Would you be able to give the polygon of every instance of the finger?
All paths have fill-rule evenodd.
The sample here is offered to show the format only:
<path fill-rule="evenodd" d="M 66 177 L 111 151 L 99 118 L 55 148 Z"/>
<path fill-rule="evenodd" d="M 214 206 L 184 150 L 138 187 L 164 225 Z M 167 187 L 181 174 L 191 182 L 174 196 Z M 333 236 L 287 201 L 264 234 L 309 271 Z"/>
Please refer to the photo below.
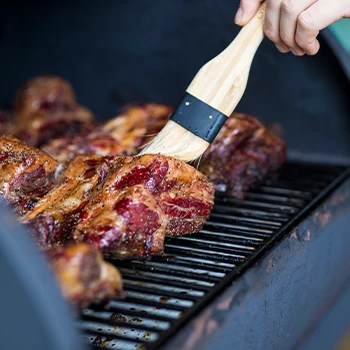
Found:
<path fill-rule="evenodd" d="M 277 49 L 282 53 L 286 53 L 291 51 L 290 50 L 288 47 L 279 45 L 280 44 L 276 44 Z"/>
<path fill-rule="evenodd" d="M 241 0 L 239 9 L 238 10 L 236 14 L 235 21 L 236 24 L 241 26 L 244 25 L 252 19 L 252 18 L 257 12 L 259 8 L 261 3 L 264 0 Z"/>
<path fill-rule="evenodd" d="M 301 48 L 309 55 L 313 55 L 317 53 L 319 49 L 319 43 L 317 39 L 318 32 L 343 17 L 349 12 L 349 0 L 319 0 L 298 16 L 297 27 L 295 36 L 296 42 L 300 48 Z"/>
<path fill-rule="evenodd" d="M 282 42 L 291 49 L 294 54 L 299 55 L 304 54 L 304 50 L 298 46 L 296 42 L 295 37 L 297 26 L 297 22 L 299 14 L 306 10 L 313 4 L 318 0 L 283 0 L 281 5 L 280 22 L 280 37 Z"/>
<path fill-rule="evenodd" d="M 282 41 L 280 37 L 279 31 L 280 13 L 281 8 L 282 0 L 266 0 L 266 13 L 265 17 L 264 30 L 267 37 L 277 45 L 285 50 L 289 49 Z"/>

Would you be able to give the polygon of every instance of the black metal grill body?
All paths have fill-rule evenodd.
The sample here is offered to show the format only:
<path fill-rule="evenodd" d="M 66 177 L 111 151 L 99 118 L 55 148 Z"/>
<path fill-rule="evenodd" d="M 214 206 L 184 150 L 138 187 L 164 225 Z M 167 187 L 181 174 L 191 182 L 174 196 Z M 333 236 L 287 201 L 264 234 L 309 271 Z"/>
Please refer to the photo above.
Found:
<path fill-rule="evenodd" d="M 257 264 L 249 269 L 225 290 L 223 294 L 212 302 L 173 339 L 164 348 L 168 350 L 173 349 L 209 350 L 213 349 L 262 350 L 299 349 L 330 311 L 339 299 L 349 288 L 350 280 L 350 178 L 328 198 L 319 203 L 307 218 L 301 222 Z M 344 327 L 338 317 L 335 321 L 340 331 L 335 336 L 328 327 L 325 337 L 334 337 L 333 341 L 338 342 Z M 309 345 L 308 349 L 327 349 L 321 341 L 315 340 L 314 347 Z M 347 304 L 341 315 L 349 322 L 348 312 L 350 303 L 348 298 Z"/>
<path fill-rule="evenodd" d="M 214 209 L 210 219 L 201 232 L 193 235 L 179 238 L 167 238 L 165 256 L 145 262 L 139 261 L 115 262 L 122 272 L 129 298 L 123 301 L 113 301 L 104 307 L 95 307 L 84 311 L 80 326 L 94 345 L 114 349 L 157 348 L 161 346 L 171 349 L 210 349 L 221 343 L 220 348 L 252 349 L 261 343 L 261 349 L 281 349 L 287 338 L 292 346 L 320 312 L 325 303 L 343 284 L 349 273 L 346 262 L 349 257 L 350 236 L 345 234 L 350 226 L 350 190 L 349 169 L 341 167 L 287 164 L 282 171 L 278 181 L 270 181 L 248 192 L 244 200 L 228 198 L 221 194 L 217 194 Z M 340 184 L 339 188 L 326 200 L 326 196 Z M 284 236 L 288 237 L 269 252 Z M 248 267 L 252 268 L 237 279 Z M 216 297 L 225 290 L 220 299 Z M 265 256 L 256 266 L 251 267 Z M 178 330 L 177 337 L 171 340 Z M 338 266 L 344 266 L 343 272 Z"/>

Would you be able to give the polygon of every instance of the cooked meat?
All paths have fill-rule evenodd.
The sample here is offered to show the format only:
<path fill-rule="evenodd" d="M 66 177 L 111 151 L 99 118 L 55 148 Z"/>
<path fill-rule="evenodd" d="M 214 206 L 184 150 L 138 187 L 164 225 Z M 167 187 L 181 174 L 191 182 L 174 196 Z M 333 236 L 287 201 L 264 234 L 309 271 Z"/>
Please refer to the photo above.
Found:
<path fill-rule="evenodd" d="M 87 109 L 77 104 L 73 91 L 69 83 L 58 77 L 43 76 L 29 80 L 25 86 L 17 93 L 15 100 L 15 122 L 12 128 L 9 132 L 16 137 L 30 145 L 37 147 L 41 147 L 53 139 L 63 135 L 68 136 L 85 133 L 89 131 L 93 128 L 93 114 Z"/>
<path fill-rule="evenodd" d="M 88 132 L 93 128 L 92 117 L 92 113 L 85 108 L 80 106 L 73 106 L 66 109 L 54 109 L 40 110 L 32 113 L 24 115 L 22 121 L 16 121 L 11 131 L 14 136 L 28 144 L 37 147 L 41 147 L 52 140 L 63 135 L 74 135 Z"/>
<path fill-rule="evenodd" d="M 66 135 L 55 139 L 43 148 L 51 155 L 60 162 L 64 162 L 79 154 L 95 154 L 103 156 L 108 155 L 134 155 L 138 153 L 140 146 L 147 142 L 159 132 L 168 119 L 171 112 L 171 108 L 167 106 L 154 104 L 147 104 L 145 105 L 127 107 L 122 114 L 112 119 L 106 123 L 95 128 L 88 133 L 76 135 L 72 137 Z"/>
<path fill-rule="evenodd" d="M 146 257 L 153 255 L 162 255 L 163 249 L 166 222 L 164 214 L 149 191 L 144 189 L 139 184 L 116 195 L 108 193 L 110 198 L 106 199 L 101 198 L 105 194 L 98 193 L 91 204 L 82 212 L 80 223 L 72 236 L 74 240 L 86 242 L 93 246 L 97 247 L 107 256 L 113 258 L 128 258 L 137 256 Z M 101 204 L 96 201 L 100 199 L 104 201 Z"/>
<path fill-rule="evenodd" d="M 256 119 L 250 116 L 243 114 L 234 113 L 227 121 L 212 144 L 204 154 L 200 162 L 199 170 L 205 174 L 214 184 L 216 190 L 226 192 L 232 196 L 239 198 L 243 198 L 244 192 L 254 185 L 258 184 L 268 176 L 274 173 L 284 162 L 286 158 L 286 145 L 282 140 L 267 129 Z"/>
<path fill-rule="evenodd" d="M 69 83 L 60 77 L 50 76 L 38 76 L 27 81 L 17 92 L 15 96 L 14 104 L 15 112 L 21 116 L 43 109 L 55 108 L 64 109 L 76 104 L 76 98 L 73 89 Z"/>
<path fill-rule="evenodd" d="M 286 156 L 285 145 L 283 141 L 267 129 L 256 119 L 244 114 L 234 113 L 227 121 L 215 140 L 203 156 L 199 169 L 213 181 L 217 190 L 226 192 L 235 197 L 242 198 L 244 191 L 257 184 L 276 171 L 284 163 Z M 73 137 L 64 137 L 54 140 L 44 148 L 49 154 L 62 163 L 78 154 L 89 153 L 103 155 L 136 155 L 142 146 L 149 142 L 159 132 L 169 119 L 172 109 L 164 105 L 147 104 L 126 108 L 124 113 L 89 133 Z"/>
<path fill-rule="evenodd" d="M 10 136 L 6 137 L 0 137 L 0 196 L 4 198 L 7 202 L 21 206 L 21 210 L 25 210 L 24 202 L 29 205 L 32 205 L 31 201 L 43 195 L 53 187 L 54 181 L 54 176 L 57 165 L 56 161 L 50 157 L 47 153 L 29 146 L 18 140 Z"/>
<path fill-rule="evenodd" d="M 111 172 L 103 186 L 101 191 L 95 192 L 89 203 L 82 211 L 76 228 L 73 233 L 72 238 L 78 242 L 83 241 L 98 247 L 107 255 L 113 258 L 124 258 L 134 256 L 146 256 L 163 254 L 164 234 L 179 235 L 188 234 L 200 230 L 209 215 L 213 205 L 214 193 L 213 187 L 206 177 L 187 164 L 170 157 L 159 155 L 145 155 L 133 157 L 119 157 L 123 162 Z"/>
<path fill-rule="evenodd" d="M 119 272 L 112 264 L 105 262 L 102 258 L 102 254 L 96 249 L 86 244 L 81 243 L 72 245 L 62 246 L 58 246 L 45 251 L 45 255 L 61 289 L 64 298 L 71 303 L 83 308 L 94 302 L 102 302 L 110 299 L 124 296 L 122 280 Z"/>
<path fill-rule="evenodd" d="M 22 222 L 28 224 L 35 240 L 39 246 L 45 247 L 63 243 L 66 239 L 75 223 L 80 211 L 84 208 L 91 196 L 96 186 L 104 180 L 108 174 L 110 165 L 107 157 L 105 158 L 93 155 L 84 155 L 76 158 L 69 162 L 66 169 L 63 172 L 57 185 L 36 203 L 33 209 L 22 218 Z"/>

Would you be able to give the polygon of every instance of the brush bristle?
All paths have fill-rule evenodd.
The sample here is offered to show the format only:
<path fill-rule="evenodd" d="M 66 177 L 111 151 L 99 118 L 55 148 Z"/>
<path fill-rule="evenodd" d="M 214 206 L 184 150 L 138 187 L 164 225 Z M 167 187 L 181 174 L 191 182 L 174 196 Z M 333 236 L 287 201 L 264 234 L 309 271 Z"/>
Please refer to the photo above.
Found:
<path fill-rule="evenodd" d="M 201 156 L 209 146 L 209 143 L 181 126 L 170 119 L 165 126 L 156 137 L 144 148 L 140 154 L 162 154 L 168 156 L 172 156 L 178 159 L 186 162 L 190 162 L 195 160 Z"/>

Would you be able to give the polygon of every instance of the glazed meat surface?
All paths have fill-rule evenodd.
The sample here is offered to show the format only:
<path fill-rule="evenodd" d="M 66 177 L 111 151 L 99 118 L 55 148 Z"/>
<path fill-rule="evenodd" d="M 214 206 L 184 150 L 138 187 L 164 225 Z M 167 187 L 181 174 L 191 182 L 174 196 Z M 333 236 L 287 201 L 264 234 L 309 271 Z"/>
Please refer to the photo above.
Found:
<path fill-rule="evenodd" d="M 22 219 L 23 223 L 28 224 L 35 240 L 39 246 L 45 247 L 64 243 L 75 224 L 80 212 L 88 202 L 94 191 L 96 186 L 102 182 L 106 177 L 110 169 L 111 164 L 107 161 L 109 159 L 93 155 L 83 155 L 76 158 L 69 162 L 66 168 L 61 175 L 58 183 L 52 190 L 35 203 L 34 208 L 25 215 Z"/>
<path fill-rule="evenodd" d="M 72 137 L 68 135 L 54 139 L 43 148 L 47 152 L 60 162 L 64 162 L 79 154 L 95 154 L 103 156 L 110 155 L 136 155 L 139 151 L 140 147 L 152 139 L 162 128 L 168 119 L 171 112 L 171 108 L 167 106 L 154 104 L 145 104 L 147 105 L 131 106 L 126 108 L 121 114 L 102 125 L 96 127 L 89 132 L 80 134 Z"/>
<path fill-rule="evenodd" d="M 24 211 L 23 202 L 29 205 L 31 200 L 39 197 L 43 195 L 53 187 L 55 178 L 55 173 L 57 165 L 56 161 L 46 153 L 40 150 L 27 145 L 20 141 L 10 136 L 6 137 L 0 137 L 0 196 L 4 198 L 7 202 L 17 205 L 22 206 Z"/>
<path fill-rule="evenodd" d="M 200 163 L 199 170 L 205 174 L 214 184 L 216 190 L 226 192 L 232 196 L 239 198 L 243 198 L 244 192 L 252 186 L 260 183 L 267 177 L 276 172 L 286 159 L 286 146 L 284 142 L 265 127 L 256 119 L 250 116 L 244 114 L 234 113 L 226 122 L 216 138 L 212 144 L 204 154 Z"/>
<path fill-rule="evenodd" d="M 63 135 L 72 136 L 78 133 L 85 133 L 89 131 L 93 128 L 93 114 L 86 108 L 81 106 L 76 102 L 73 90 L 69 83 L 60 78 L 52 76 L 44 76 L 29 80 L 19 91 L 15 96 L 14 110 L 15 118 L 13 127 L 8 131 L 13 135 L 30 145 L 37 147 L 41 147 L 53 139 Z"/>
<path fill-rule="evenodd" d="M 94 302 L 102 302 L 110 299 L 124 296 L 122 280 L 120 273 L 113 265 L 104 261 L 101 252 L 94 248 L 86 244 L 72 244 L 64 246 L 58 246 L 45 251 L 44 253 L 50 267 L 53 272 L 60 287 L 64 298 L 71 303 L 76 305 L 81 308 L 85 307 Z"/>
<path fill-rule="evenodd" d="M 200 230 L 208 217 L 213 206 L 214 194 L 213 186 L 206 177 L 187 164 L 170 157 L 158 155 L 145 155 L 133 157 L 119 157 L 120 164 L 108 177 L 101 190 L 95 193 L 88 204 L 81 212 L 78 224 L 73 233 L 72 238 L 79 242 L 86 242 L 101 249 L 105 255 L 115 258 L 125 258 L 135 256 L 146 256 L 163 254 L 164 234 L 177 235 L 189 234 Z"/>

